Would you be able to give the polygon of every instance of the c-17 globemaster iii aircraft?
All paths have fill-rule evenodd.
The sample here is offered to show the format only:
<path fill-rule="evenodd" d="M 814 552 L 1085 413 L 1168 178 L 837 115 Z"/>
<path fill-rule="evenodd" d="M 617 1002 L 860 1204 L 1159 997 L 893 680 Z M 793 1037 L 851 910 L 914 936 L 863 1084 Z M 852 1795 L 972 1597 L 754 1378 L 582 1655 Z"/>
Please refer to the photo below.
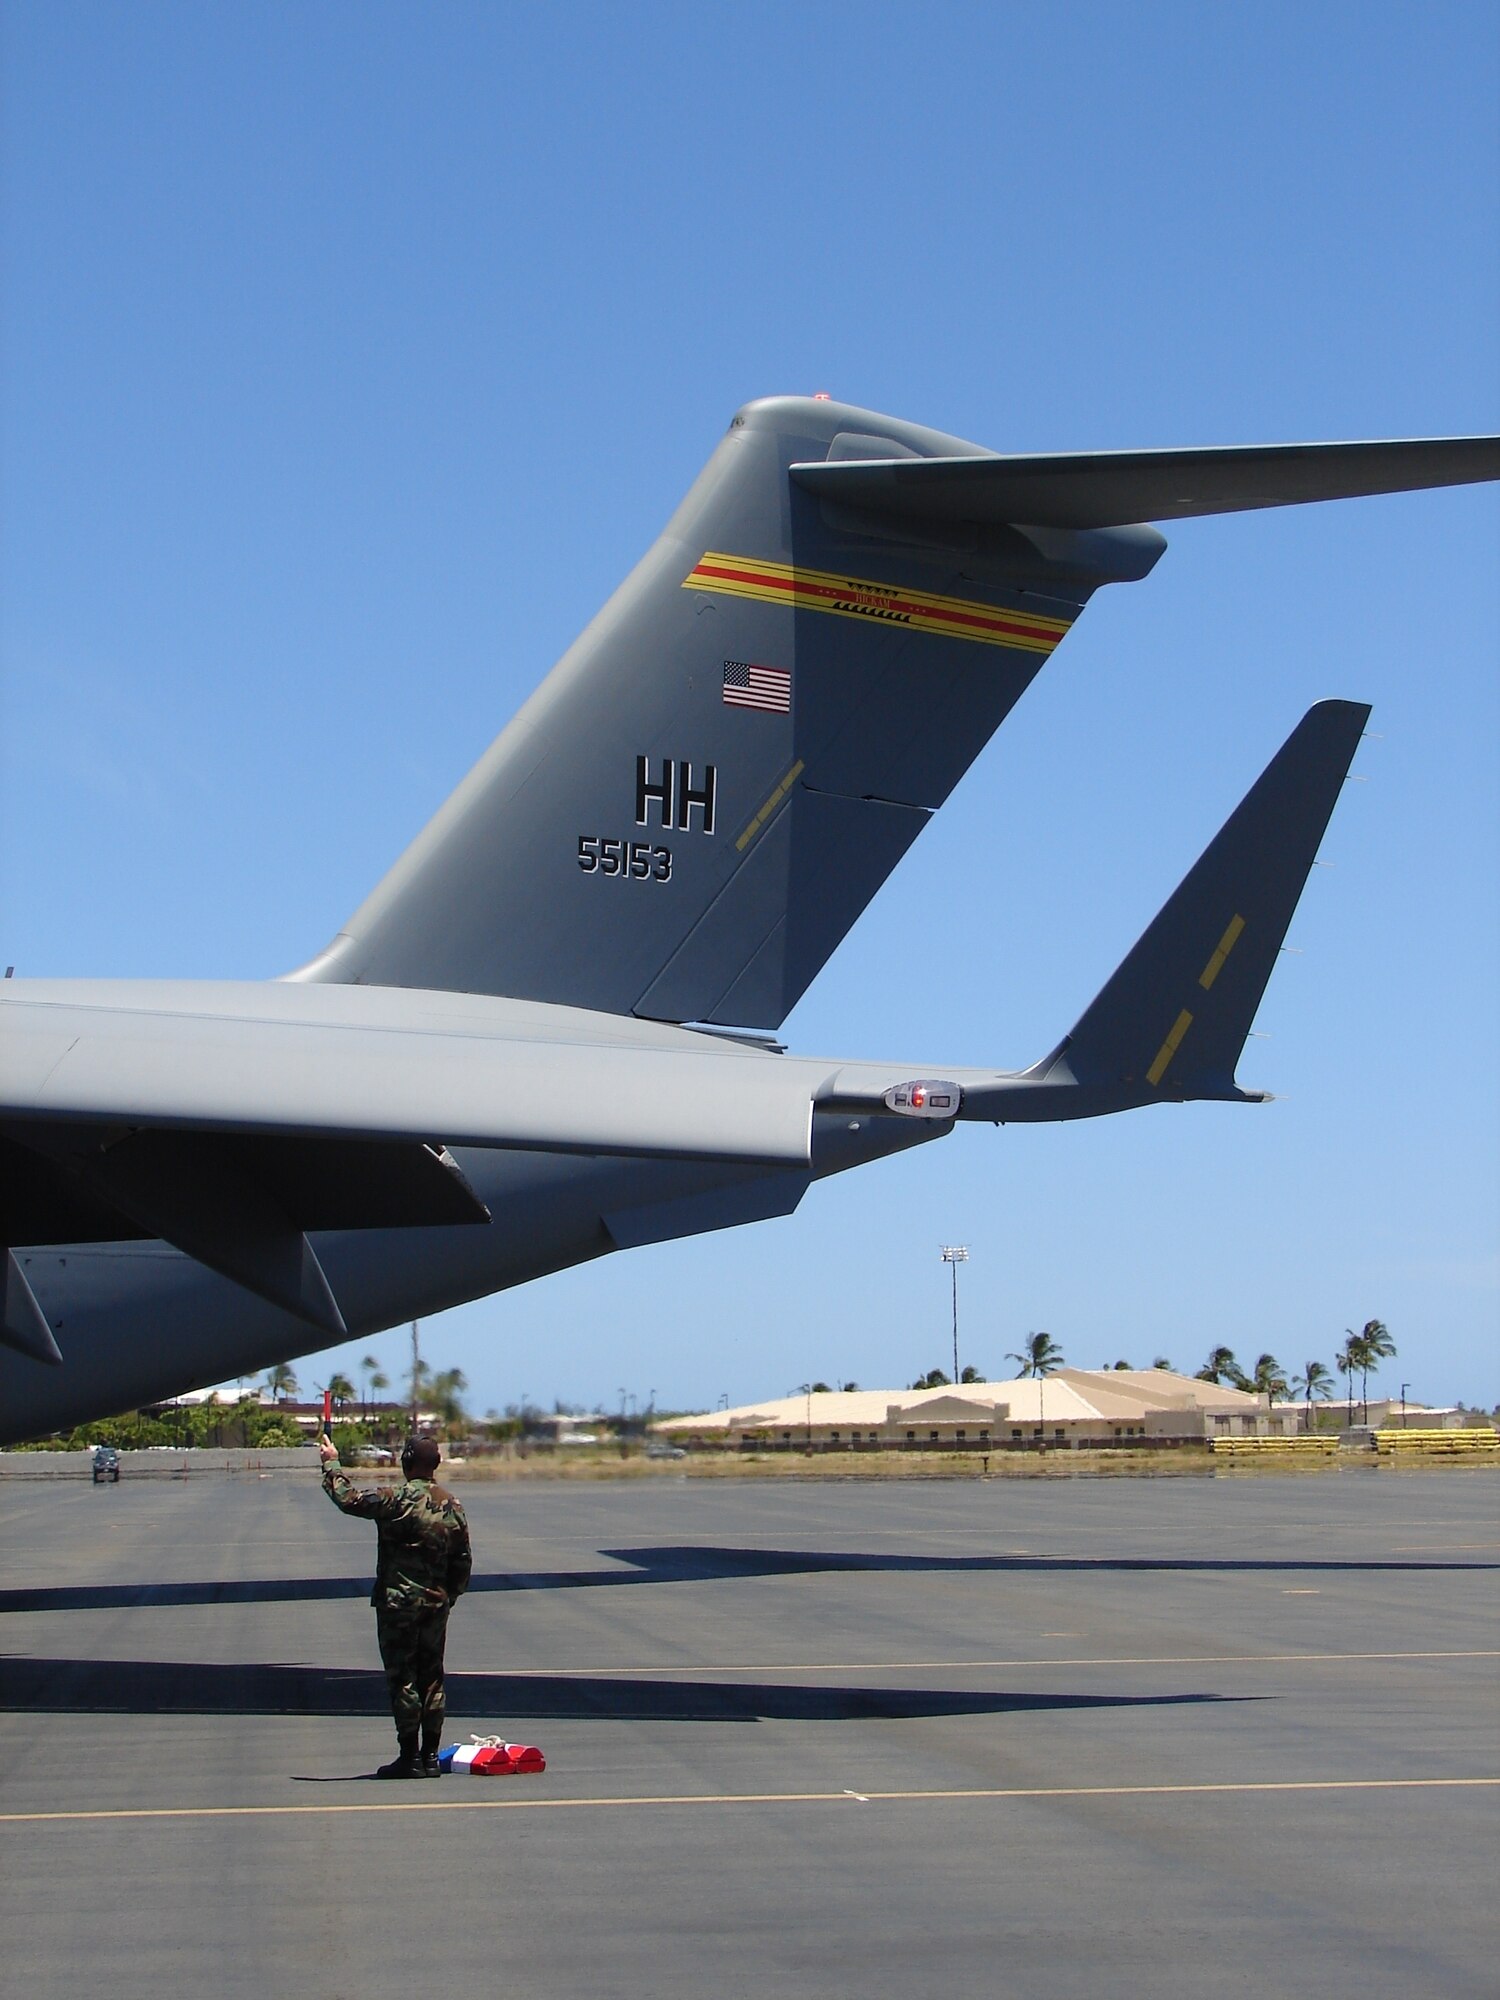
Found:
<path fill-rule="evenodd" d="M 12 1441 L 240 1375 L 624 1248 L 792 1212 L 812 1181 L 945 1134 L 961 1119 L 1009 1123 L 1089 1117 L 1165 1101 L 1241 1100 L 1234 1068 L 1369 711 L 1347 700 L 1312 707 L 1099 995 L 1049 1054 L 1019 1073 L 789 1056 L 773 1032 L 1101 585 L 1144 579 L 1166 546 L 1153 521 L 1500 477 L 1500 441 L 1492 438 L 1016 457 L 823 398 L 773 398 L 743 408 L 657 543 L 325 951 L 288 977 L 262 984 L 15 980 L 0 982 L 0 1174 L 5 1256 L 0 1441 Z"/>

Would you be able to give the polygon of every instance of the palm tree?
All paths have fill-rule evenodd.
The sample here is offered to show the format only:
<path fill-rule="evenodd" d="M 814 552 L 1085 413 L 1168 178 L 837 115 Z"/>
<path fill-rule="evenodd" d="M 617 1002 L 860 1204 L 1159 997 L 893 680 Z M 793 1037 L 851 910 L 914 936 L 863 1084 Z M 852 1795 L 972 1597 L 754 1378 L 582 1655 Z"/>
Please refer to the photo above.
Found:
<path fill-rule="evenodd" d="M 373 1354 L 367 1354 L 361 1361 L 359 1366 L 366 1379 L 365 1384 L 364 1411 L 366 1422 L 369 1418 L 372 1392 L 377 1385 L 382 1388 L 388 1386 L 386 1379 L 381 1372 L 378 1357 Z"/>
<path fill-rule="evenodd" d="M 1039 1383 L 1039 1427 L 1042 1432 L 1041 1446 L 1044 1452 L 1046 1443 L 1045 1432 L 1044 1384 L 1046 1376 L 1065 1365 L 1065 1358 L 1059 1346 L 1046 1331 L 1029 1333 L 1022 1353 L 1012 1352 L 1005 1357 L 1018 1363 L 1020 1377 L 1037 1379 Z"/>
<path fill-rule="evenodd" d="M 439 1373 L 431 1379 L 431 1394 L 440 1419 L 445 1426 L 453 1426 L 463 1421 L 465 1414 L 461 1399 L 468 1382 L 460 1369 L 452 1368 Z"/>
<path fill-rule="evenodd" d="M 1358 1358 L 1362 1381 L 1362 1420 L 1368 1423 L 1368 1377 L 1371 1372 L 1377 1372 L 1380 1361 L 1395 1357 L 1395 1344 L 1386 1326 L 1377 1319 L 1366 1322 L 1359 1336 L 1352 1336 L 1358 1343 Z"/>
<path fill-rule="evenodd" d="M 332 1402 L 333 1410 L 340 1411 L 354 1399 L 356 1391 L 352 1383 L 343 1373 L 334 1373 L 326 1386 Z"/>
<path fill-rule="evenodd" d="M 1256 1392 L 1266 1396 L 1269 1418 L 1275 1395 L 1287 1393 L 1288 1383 L 1276 1358 L 1269 1353 L 1264 1353 L 1257 1359 L 1251 1380 Z"/>
<path fill-rule="evenodd" d="M 298 1382 L 294 1371 L 288 1363 L 278 1363 L 268 1370 L 266 1376 L 266 1385 L 272 1396 L 273 1402 L 278 1404 L 298 1393 Z"/>
<path fill-rule="evenodd" d="M 1331 1371 L 1321 1361 L 1313 1360 L 1308 1362 L 1302 1375 L 1293 1379 L 1292 1388 L 1294 1392 L 1305 1397 L 1306 1405 L 1305 1429 L 1310 1434 L 1313 1429 L 1313 1417 L 1312 1406 L 1315 1399 L 1326 1399 L 1331 1397 L 1334 1379 Z"/>
<path fill-rule="evenodd" d="M 1022 1352 L 1012 1352 L 1005 1357 L 1018 1363 L 1020 1378 L 1043 1378 L 1066 1364 L 1062 1351 L 1049 1333 L 1043 1331 L 1029 1334 Z"/>
<path fill-rule="evenodd" d="M 1216 1384 L 1225 1383 L 1240 1389 L 1248 1387 L 1247 1379 L 1239 1365 L 1232 1350 L 1221 1345 L 1213 1348 L 1203 1367 L 1197 1372 L 1196 1379 Z"/>
<path fill-rule="evenodd" d="M 1354 1401 L 1353 1390 L 1354 1378 L 1360 1367 L 1360 1336 L 1347 1328 L 1345 1346 L 1335 1355 L 1335 1365 L 1339 1372 L 1346 1377 L 1348 1392 L 1348 1424 L 1352 1425 Z"/>

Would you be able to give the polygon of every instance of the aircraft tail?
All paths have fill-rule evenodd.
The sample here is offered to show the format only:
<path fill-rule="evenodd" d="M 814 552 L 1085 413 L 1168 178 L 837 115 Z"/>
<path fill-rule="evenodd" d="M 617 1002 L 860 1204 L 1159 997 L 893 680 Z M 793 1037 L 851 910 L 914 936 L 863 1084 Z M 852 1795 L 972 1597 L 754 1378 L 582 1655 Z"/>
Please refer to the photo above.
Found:
<path fill-rule="evenodd" d="M 1311 708 L 1057 1050 L 1021 1075 L 980 1083 L 964 1080 L 962 1117 L 1007 1122 L 1064 1119 L 1098 1115 L 1155 1102 L 1202 1100 L 1260 1101 L 1236 1086 L 1235 1068 L 1370 712 L 1367 704 L 1329 699 Z"/>
<path fill-rule="evenodd" d="M 670 1021 L 776 1028 L 1102 583 L 1143 578 L 1166 545 L 1142 520 L 1497 477 L 1500 440 L 1470 439 L 1006 458 L 935 431 L 819 398 L 772 398 L 745 406 L 654 547 L 329 946 L 292 979 L 487 993 Z M 1153 1089 L 1199 1065 L 1209 1037 L 1198 1031 L 1186 1057 L 1170 1051 Z M 1114 1062 L 1119 1022 L 1088 1017 Z M 1234 945 L 1232 988 L 1251 950 Z"/>
<path fill-rule="evenodd" d="M 1048 538 L 1046 553 L 1015 531 L 893 522 L 808 493 L 788 476 L 793 463 L 972 455 L 965 441 L 823 400 L 783 398 L 747 405 L 649 554 L 322 955 L 292 978 L 491 993 L 668 1020 L 776 1028 L 1049 655 L 1098 583 L 1144 574 L 1165 544 L 1149 529 Z"/>

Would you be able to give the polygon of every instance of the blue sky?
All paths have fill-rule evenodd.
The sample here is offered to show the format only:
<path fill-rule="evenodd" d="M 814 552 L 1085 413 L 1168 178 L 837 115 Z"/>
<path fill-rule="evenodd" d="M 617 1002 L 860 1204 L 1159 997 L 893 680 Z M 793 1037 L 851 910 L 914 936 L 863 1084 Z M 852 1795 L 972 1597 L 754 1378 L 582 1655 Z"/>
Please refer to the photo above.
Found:
<path fill-rule="evenodd" d="M 3 654 L 0 658 L 0 958 L 24 975 L 270 977 L 322 946 L 654 537 L 739 402 L 816 389 L 1014 451 L 1500 430 L 1500 16 L 1492 6 L 831 5 L 129 7 L 12 0 L 3 15 Z M 1201 1361 L 1211 1344 L 1328 1362 L 1346 1327 L 1384 1318 L 1415 1397 L 1500 1399 L 1500 897 L 1500 497 L 1474 488 L 1182 524 L 1147 583 L 1104 591 L 786 1025 L 798 1051 L 1015 1067 L 1038 1057 L 1073 1019 L 1306 705 L 1325 694 L 1373 701 L 1372 727 L 1268 995 L 1240 1079 L 1283 1094 L 1271 1108 L 1196 1106 L 1060 1127 L 975 1131 L 812 1191 L 794 1219 L 615 1258 L 428 1322 L 429 1354 L 468 1373 L 479 1409 L 516 1398 L 699 1405 L 781 1392 L 810 1376 L 903 1383 L 947 1354 L 946 1239 L 972 1245 L 962 1287 L 963 1357 L 997 1374 L 1029 1330 L 1048 1328 L 1074 1363 Z M 399 1334 L 366 1346 L 399 1364 Z"/>

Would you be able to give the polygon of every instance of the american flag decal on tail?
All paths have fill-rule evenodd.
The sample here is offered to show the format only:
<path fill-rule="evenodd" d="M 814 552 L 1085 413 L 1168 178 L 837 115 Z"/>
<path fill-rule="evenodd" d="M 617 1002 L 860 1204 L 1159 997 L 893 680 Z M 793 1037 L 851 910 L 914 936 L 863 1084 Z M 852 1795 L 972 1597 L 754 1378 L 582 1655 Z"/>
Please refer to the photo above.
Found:
<path fill-rule="evenodd" d="M 771 712 L 789 713 L 791 701 L 791 674 L 785 670 L 741 661 L 725 660 L 723 664 L 723 700 L 726 705 L 740 706 Z"/>

